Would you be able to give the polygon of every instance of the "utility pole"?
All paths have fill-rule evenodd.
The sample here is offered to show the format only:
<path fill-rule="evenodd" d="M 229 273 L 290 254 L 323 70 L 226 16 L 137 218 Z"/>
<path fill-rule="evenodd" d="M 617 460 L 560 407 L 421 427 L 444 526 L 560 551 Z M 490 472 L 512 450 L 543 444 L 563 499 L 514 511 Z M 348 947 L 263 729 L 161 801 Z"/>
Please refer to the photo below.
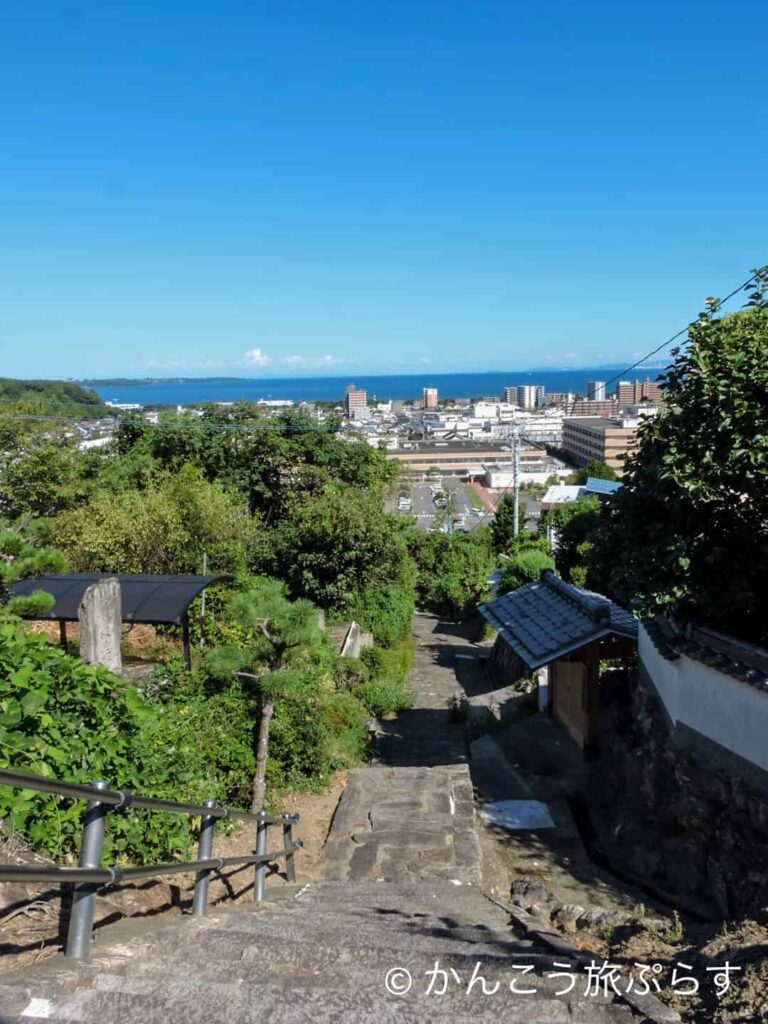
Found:
<path fill-rule="evenodd" d="M 520 477 L 520 431 L 517 424 L 513 424 L 512 429 L 513 451 L 513 474 L 514 506 L 513 535 L 517 536 L 519 532 L 519 499 Z"/>

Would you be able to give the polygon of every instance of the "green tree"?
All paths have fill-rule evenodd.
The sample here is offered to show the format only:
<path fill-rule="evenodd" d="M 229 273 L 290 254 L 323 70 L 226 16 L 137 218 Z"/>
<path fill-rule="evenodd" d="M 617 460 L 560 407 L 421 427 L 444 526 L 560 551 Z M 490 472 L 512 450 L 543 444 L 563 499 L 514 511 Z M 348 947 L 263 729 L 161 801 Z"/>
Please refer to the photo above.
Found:
<path fill-rule="evenodd" d="M 414 530 L 409 537 L 409 546 L 417 568 L 417 591 L 420 607 L 455 621 L 465 619 L 488 594 L 489 588 L 488 579 L 494 568 L 494 559 L 488 531 L 481 528 L 470 533 L 455 533 L 448 535 L 439 532 L 423 533 Z"/>
<path fill-rule="evenodd" d="M 27 596 L 12 596 L 11 588 L 14 583 L 25 577 L 65 571 L 66 563 L 60 552 L 47 545 L 47 532 L 40 530 L 34 522 L 20 521 L 13 525 L 0 523 L 0 622 L 21 615 L 26 615 L 47 610 L 54 603 L 51 595 L 41 590 Z"/>
<path fill-rule="evenodd" d="M 539 546 L 522 547 L 504 561 L 498 592 L 502 594 L 516 589 L 528 583 L 538 580 L 543 569 L 555 569 L 555 563 L 551 556 Z"/>
<path fill-rule="evenodd" d="M 615 481 L 617 478 L 616 471 L 601 460 L 592 459 L 576 472 L 574 482 L 578 484 L 585 484 L 588 478 L 593 478 L 611 481 Z"/>
<path fill-rule="evenodd" d="M 276 699 L 299 693 L 306 685 L 306 675 L 293 664 L 297 653 L 319 643 L 321 638 L 317 609 L 307 600 L 288 601 L 283 585 L 275 580 L 263 579 L 248 591 L 234 595 L 227 604 L 226 619 L 239 633 L 240 643 L 223 645 L 210 651 L 206 658 L 206 665 L 213 674 L 225 678 L 231 674 L 257 683 L 261 697 L 261 713 L 256 750 L 256 765 L 252 794 L 252 811 L 257 812 L 264 808 L 270 727 Z"/>
<path fill-rule="evenodd" d="M 493 520 L 491 524 L 491 534 L 492 542 L 495 552 L 505 552 L 513 542 L 515 534 L 514 496 L 510 494 L 504 494 L 497 504 Z M 524 531 L 527 517 L 527 505 L 523 502 L 518 502 L 518 531 Z"/>
<path fill-rule="evenodd" d="M 243 501 L 228 494 L 220 484 L 206 482 L 199 469 L 186 465 L 177 472 L 163 474 L 144 490 L 98 491 L 88 504 L 62 513 L 54 520 L 54 538 L 75 571 L 167 573 L 200 572 L 203 553 L 208 553 L 211 566 L 218 571 L 238 571 L 244 568 L 248 553 L 257 542 L 258 522 L 250 517 Z"/>
<path fill-rule="evenodd" d="M 557 571 L 566 580 L 580 586 L 588 584 L 591 544 L 601 519 L 601 506 L 600 499 L 593 495 L 588 495 L 574 501 L 556 505 L 542 514 L 541 524 L 543 528 L 551 528 L 553 546 Z"/>
<path fill-rule="evenodd" d="M 397 517 L 384 512 L 378 495 L 347 486 L 329 484 L 311 503 L 298 500 L 291 503 L 287 518 L 273 531 L 274 548 L 268 567 L 270 572 L 286 580 L 292 596 L 306 598 L 324 609 L 342 612 L 351 607 L 366 590 L 373 587 L 413 586 L 413 570 L 408 555 L 402 523 Z"/>
<path fill-rule="evenodd" d="M 39 436 L 20 436 L 0 454 L 0 514 L 12 520 L 22 516 L 48 517 L 81 503 L 89 492 L 84 479 L 84 458 L 70 438 Z"/>
<path fill-rule="evenodd" d="M 718 302 L 708 299 L 707 308 L 689 328 L 687 345 L 673 352 L 674 362 L 664 377 L 665 403 L 658 415 L 640 425 L 638 449 L 628 457 L 622 488 L 606 506 L 604 524 L 595 540 L 592 562 L 596 576 L 619 601 L 635 600 L 642 613 L 651 614 L 664 610 L 759 643 L 768 643 L 768 608 L 765 583 L 768 569 L 768 270 L 759 271 L 746 310 L 726 316 L 717 315 Z"/>

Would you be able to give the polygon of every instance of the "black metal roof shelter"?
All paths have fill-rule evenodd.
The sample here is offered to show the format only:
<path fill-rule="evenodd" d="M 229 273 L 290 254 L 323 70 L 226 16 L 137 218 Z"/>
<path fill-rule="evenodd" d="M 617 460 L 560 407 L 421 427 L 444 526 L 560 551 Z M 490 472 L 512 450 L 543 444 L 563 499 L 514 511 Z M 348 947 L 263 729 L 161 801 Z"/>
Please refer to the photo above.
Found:
<path fill-rule="evenodd" d="M 54 603 L 48 611 L 34 613 L 30 618 L 60 621 L 62 643 L 66 643 L 66 621 L 78 621 L 78 610 L 86 589 L 99 580 L 113 578 L 118 580 L 121 590 L 122 621 L 131 623 L 183 625 L 184 631 L 185 658 L 189 664 L 188 610 L 191 603 L 205 588 L 216 582 L 229 581 L 233 577 L 221 575 L 162 575 L 111 573 L 59 573 L 24 578 L 12 585 L 13 596 L 27 596 L 41 590 L 54 597 Z"/>

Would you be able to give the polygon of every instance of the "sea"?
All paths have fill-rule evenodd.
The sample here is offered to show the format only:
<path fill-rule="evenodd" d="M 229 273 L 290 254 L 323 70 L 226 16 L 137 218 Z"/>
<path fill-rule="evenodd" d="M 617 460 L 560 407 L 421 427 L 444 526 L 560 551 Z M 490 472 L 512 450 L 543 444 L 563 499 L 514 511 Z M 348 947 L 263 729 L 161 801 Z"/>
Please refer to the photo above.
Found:
<path fill-rule="evenodd" d="M 424 373 L 409 375 L 352 375 L 343 377 L 239 378 L 170 378 L 116 382 L 84 381 L 106 401 L 147 405 L 169 405 L 192 406 L 207 402 L 286 400 L 295 402 L 342 401 L 349 384 L 368 392 L 369 401 L 421 399 L 424 387 L 436 387 L 440 399 L 481 398 L 503 395 L 504 386 L 541 385 L 548 392 L 572 392 L 585 395 L 587 381 L 610 381 L 614 376 L 618 379 L 656 378 L 660 371 L 658 367 L 622 375 L 622 366 L 581 369 L 471 373 Z"/>

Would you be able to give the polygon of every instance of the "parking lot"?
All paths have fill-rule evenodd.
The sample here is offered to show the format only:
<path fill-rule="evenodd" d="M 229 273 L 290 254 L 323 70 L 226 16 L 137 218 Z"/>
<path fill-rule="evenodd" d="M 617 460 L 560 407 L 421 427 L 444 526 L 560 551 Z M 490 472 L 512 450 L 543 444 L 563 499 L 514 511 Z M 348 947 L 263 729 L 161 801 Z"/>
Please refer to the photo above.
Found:
<path fill-rule="evenodd" d="M 448 503 L 452 506 L 451 524 L 453 529 L 468 531 L 476 528 L 482 523 L 488 523 L 492 518 L 481 510 L 475 510 L 466 487 L 463 482 L 454 477 L 438 477 L 414 482 L 402 488 L 400 494 L 408 496 L 404 499 L 395 500 L 393 510 L 414 517 L 418 528 L 427 531 L 436 529 L 447 522 Z"/>

